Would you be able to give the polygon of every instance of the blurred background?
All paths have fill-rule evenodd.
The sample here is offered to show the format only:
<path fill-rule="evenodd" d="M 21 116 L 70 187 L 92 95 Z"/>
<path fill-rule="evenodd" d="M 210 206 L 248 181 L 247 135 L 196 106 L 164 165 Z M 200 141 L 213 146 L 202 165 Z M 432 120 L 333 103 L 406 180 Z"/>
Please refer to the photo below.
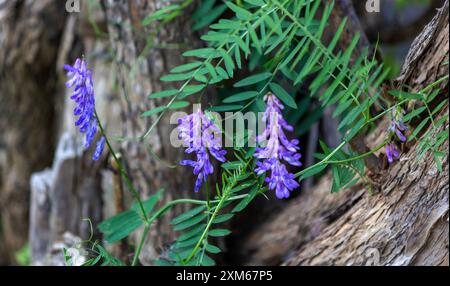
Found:
<path fill-rule="evenodd" d="M 80 12 L 68 13 L 64 0 L 0 0 L 0 265 L 65 265 L 61 255 L 61 248 L 90 237 L 101 238 L 94 227 L 104 219 L 127 208 L 132 200 L 123 188 L 115 167 L 105 154 L 99 162 L 92 162 L 90 152 L 80 148 L 82 140 L 75 127 L 69 93 L 64 84 L 67 79 L 62 67 L 66 63 L 73 63 L 77 57 L 85 56 L 93 72 L 97 109 L 111 137 L 137 137 L 145 132 L 153 120 L 138 117 L 141 112 L 162 103 L 145 99 L 153 92 L 171 87 L 169 83 L 161 83 L 158 78 L 183 61 L 181 54 L 184 50 L 202 46 L 199 36 L 206 31 L 206 26 L 220 16 L 227 17 L 228 12 L 221 8 L 219 1 L 212 1 L 209 9 L 201 11 L 196 8 L 200 0 L 188 1 L 139 0 L 135 1 L 80 0 Z M 354 0 L 353 5 L 370 45 L 380 47 L 381 58 L 391 70 L 391 78 L 398 76 L 402 62 L 413 40 L 436 13 L 436 9 L 442 6 L 444 0 L 380 0 L 380 13 L 368 13 L 365 8 L 366 1 Z M 168 118 L 164 118 L 146 142 L 118 141 L 114 143 L 126 159 L 127 168 L 144 196 L 165 187 L 167 199 L 192 196 L 192 176 L 184 170 L 167 168 L 182 158 L 182 151 L 170 147 L 169 138 L 172 127 Z M 336 145 L 340 138 L 329 109 L 317 113 L 314 101 L 306 107 L 307 120 L 302 122 L 302 148 L 306 154 L 313 154 L 317 147 L 319 138 L 324 138 L 329 146 Z M 172 21 L 143 27 L 140 23 L 145 17 L 165 6 L 169 2 L 179 4 L 190 2 Z M 157 241 L 149 241 L 144 253 L 149 260 L 162 249 L 150 245 L 163 245 L 174 237 L 167 227 L 167 220 L 163 220 L 156 226 Z M 113 246 L 110 250 L 119 257 L 127 259 L 130 241 Z M 316 183 L 311 179 L 305 182 L 301 189 L 306 190 Z M 312 165 L 314 157 L 304 157 L 305 166 Z M 277 203 L 267 206 L 267 211 L 277 207 Z M 209 90 L 209 98 L 214 98 L 215 90 Z M 241 71 L 238 76 L 243 77 L 248 71 Z"/>

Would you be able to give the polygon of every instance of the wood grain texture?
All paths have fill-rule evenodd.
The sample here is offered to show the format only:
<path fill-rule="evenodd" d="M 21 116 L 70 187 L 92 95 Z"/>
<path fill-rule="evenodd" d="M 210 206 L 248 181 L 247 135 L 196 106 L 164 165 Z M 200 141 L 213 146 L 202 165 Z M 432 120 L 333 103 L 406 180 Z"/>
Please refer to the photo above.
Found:
<path fill-rule="evenodd" d="M 360 185 L 336 194 L 330 194 L 331 175 L 324 176 L 316 187 L 305 193 L 254 231 L 243 241 L 242 254 L 244 264 L 323 265 L 448 265 L 448 222 L 449 200 L 448 153 L 444 159 L 444 171 L 439 173 L 430 155 L 418 162 L 415 158 L 415 145 L 406 148 L 398 161 L 378 175 L 381 179 L 380 192 L 371 195 Z M 418 38 L 429 39 L 425 45 L 413 45 L 404 65 L 403 83 L 410 85 L 416 91 L 430 83 L 448 74 L 448 66 L 441 65 L 448 60 L 448 0 L 431 23 Z M 384 120 L 375 131 L 365 140 L 371 148 L 382 142 L 388 121 Z M 440 98 L 447 96 L 448 90 L 448 80 L 440 84 L 441 92 Z M 448 105 L 440 115 L 448 117 Z M 444 151 L 448 150 L 448 140 L 443 147 Z M 448 119 L 444 126 L 448 128 Z"/>

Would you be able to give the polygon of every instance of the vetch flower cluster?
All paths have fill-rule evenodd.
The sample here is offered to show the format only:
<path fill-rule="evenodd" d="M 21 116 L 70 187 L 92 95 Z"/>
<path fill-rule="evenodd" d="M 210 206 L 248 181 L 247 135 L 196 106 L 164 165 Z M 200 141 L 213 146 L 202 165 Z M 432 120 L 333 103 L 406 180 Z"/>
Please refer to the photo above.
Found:
<path fill-rule="evenodd" d="M 256 138 L 259 144 L 266 140 L 268 144 L 264 147 L 258 147 L 254 155 L 258 159 L 262 159 L 262 162 L 258 161 L 255 171 L 259 175 L 270 171 L 270 175 L 265 180 L 269 185 L 269 189 L 275 190 L 277 198 L 281 199 L 290 197 L 290 192 L 299 187 L 299 185 L 295 178 L 294 174 L 289 173 L 283 161 L 294 166 L 302 166 L 300 161 L 301 155 L 298 151 L 300 148 L 298 147 L 299 141 L 296 139 L 289 141 L 285 135 L 284 130 L 292 132 L 294 128 L 288 124 L 283 117 L 281 111 L 285 108 L 281 103 L 273 94 L 269 93 L 263 98 L 268 104 L 262 119 L 266 122 L 266 128 L 262 134 Z"/>
<path fill-rule="evenodd" d="M 67 88 L 74 88 L 73 92 L 70 98 L 76 103 L 74 110 L 74 116 L 78 117 L 75 123 L 81 133 L 85 134 L 85 149 L 89 148 L 91 146 L 97 132 L 98 124 L 95 114 L 95 107 L 94 90 L 92 76 L 92 72 L 87 67 L 86 61 L 78 58 L 73 66 L 68 65 L 64 65 L 64 69 L 67 70 L 67 76 L 71 78 L 66 83 Z M 105 146 L 105 138 L 103 137 L 96 143 L 96 147 L 92 158 L 95 161 L 99 159 Z"/>
<path fill-rule="evenodd" d="M 403 116 L 401 111 L 397 108 L 392 110 L 391 117 L 391 122 L 388 133 L 389 138 L 393 138 L 397 137 L 398 140 L 402 142 L 406 142 L 407 138 L 403 133 L 408 129 L 406 125 L 403 121 Z M 399 153 L 394 139 L 386 145 L 385 149 L 387 158 L 389 163 L 393 163 L 395 158 L 399 158 Z"/>
<path fill-rule="evenodd" d="M 181 165 L 194 167 L 193 173 L 198 176 L 194 188 L 194 192 L 198 192 L 203 182 L 206 182 L 207 176 L 214 172 L 213 166 L 211 163 L 209 155 L 211 154 L 213 157 L 222 162 L 225 162 L 226 151 L 222 149 L 221 138 L 220 136 L 221 132 L 219 128 L 200 110 L 199 110 L 189 115 L 187 115 L 179 119 L 178 134 L 186 147 L 185 153 L 187 154 L 196 153 L 196 161 L 190 160 L 184 160 L 180 162 Z"/>

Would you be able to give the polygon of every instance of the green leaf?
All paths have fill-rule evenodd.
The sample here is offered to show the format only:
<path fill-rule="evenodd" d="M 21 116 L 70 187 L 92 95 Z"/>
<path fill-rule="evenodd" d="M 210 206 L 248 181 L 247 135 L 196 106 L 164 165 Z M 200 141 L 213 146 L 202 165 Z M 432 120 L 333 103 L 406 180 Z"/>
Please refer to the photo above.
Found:
<path fill-rule="evenodd" d="M 222 42 L 230 36 L 227 34 L 222 33 L 213 31 L 210 31 L 208 34 L 201 36 L 201 40 L 209 42 Z"/>
<path fill-rule="evenodd" d="M 201 265 L 204 266 L 215 266 L 216 264 L 214 260 L 208 256 L 207 255 L 203 255 L 203 260 L 202 258 Z"/>
<path fill-rule="evenodd" d="M 410 93 L 398 90 L 390 90 L 388 93 L 393 96 L 402 99 L 413 99 L 420 100 L 424 97 L 420 94 L 418 94 Z"/>
<path fill-rule="evenodd" d="M 176 241 L 180 242 L 191 238 L 192 237 L 197 235 L 198 234 L 203 232 L 206 226 L 206 224 L 201 224 L 192 228 L 187 231 L 185 231 L 177 237 Z"/>
<path fill-rule="evenodd" d="M 266 72 L 262 73 L 250 76 L 234 84 L 234 87 L 242 87 L 252 85 L 265 80 L 271 77 L 272 75 L 273 74 L 269 72 Z"/>
<path fill-rule="evenodd" d="M 155 194 L 151 196 L 147 199 L 142 202 L 143 207 L 146 213 L 147 214 L 151 212 L 157 203 L 160 199 L 162 194 L 164 191 L 164 189 L 161 189 Z M 135 201 L 131 207 L 132 211 L 133 210 L 140 215 L 142 215 L 142 211 L 138 203 L 136 202 Z"/>
<path fill-rule="evenodd" d="M 186 80 L 192 78 L 193 74 L 191 73 L 182 73 L 178 74 L 172 74 L 163 76 L 159 79 L 162 81 L 181 81 Z"/>
<path fill-rule="evenodd" d="M 442 172 L 443 171 L 441 159 L 440 159 L 438 154 L 436 152 L 434 153 L 433 154 L 437 168 L 439 172 Z"/>
<path fill-rule="evenodd" d="M 183 53 L 183 56 L 188 57 L 209 58 L 207 57 L 209 57 L 216 54 L 217 57 L 216 50 L 212 48 L 201 48 L 199 49 L 198 49 L 187 51 Z"/>
<path fill-rule="evenodd" d="M 228 53 L 228 52 L 222 49 L 219 49 L 219 53 L 220 53 L 224 61 L 227 72 L 230 77 L 233 77 L 233 71 L 235 67 L 234 63 L 231 57 Z"/>
<path fill-rule="evenodd" d="M 409 122 L 412 118 L 416 117 L 426 110 L 426 107 L 424 106 L 416 109 L 404 116 L 403 120 L 405 121 L 403 122 Z"/>
<path fill-rule="evenodd" d="M 222 4 L 215 7 L 210 11 L 204 15 L 201 19 L 192 26 L 192 30 L 195 31 L 199 30 L 207 26 L 213 22 L 226 10 L 226 6 Z"/>
<path fill-rule="evenodd" d="M 225 3 L 230 9 L 236 13 L 237 18 L 243 20 L 247 20 L 253 16 L 250 12 L 240 7 L 229 1 L 226 1 Z"/>
<path fill-rule="evenodd" d="M 178 109 L 186 107 L 190 105 L 190 102 L 186 101 L 176 101 L 172 103 L 169 107 L 169 109 Z"/>
<path fill-rule="evenodd" d="M 238 45 L 244 52 L 246 54 L 246 58 L 250 53 L 250 50 L 247 44 L 238 36 L 236 36 L 235 39 L 235 41 Z"/>
<path fill-rule="evenodd" d="M 217 77 L 217 73 L 216 70 L 212 64 L 208 62 L 205 62 L 206 67 L 208 71 L 212 78 L 216 78 Z"/>
<path fill-rule="evenodd" d="M 247 27 L 248 30 L 251 38 L 253 42 L 255 47 L 259 54 L 262 54 L 262 51 L 261 44 L 255 31 L 252 25 L 248 24 Z"/>
<path fill-rule="evenodd" d="M 303 180 L 309 177 L 311 177 L 323 171 L 327 166 L 327 164 L 321 164 L 312 168 L 305 172 L 301 175 L 301 179 L 299 180 Z"/>
<path fill-rule="evenodd" d="M 415 129 L 411 136 L 408 138 L 408 142 L 411 141 L 416 138 L 419 133 L 425 126 L 428 123 L 429 119 L 430 118 L 427 118 L 421 122 Z"/>
<path fill-rule="evenodd" d="M 213 254 L 217 254 L 221 252 L 221 249 L 219 247 L 209 244 L 208 244 L 205 249 L 206 249 L 206 251 Z"/>
<path fill-rule="evenodd" d="M 231 211 L 234 213 L 240 212 L 248 206 L 251 201 L 255 198 L 258 193 L 259 189 L 259 185 L 257 185 L 253 187 L 244 199 L 240 201 L 238 205 L 236 205 L 234 209 Z"/>
<path fill-rule="evenodd" d="M 232 231 L 225 229 L 213 229 L 208 232 L 208 235 L 214 237 L 219 237 L 226 236 L 232 233 L 230 232 Z"/>
<path fill-rule="evenodd" d="M 142 113 L 141 117 L 146 117 L 151 116 L 155 114 L 159 113 L 167 109 L 167 107 L 165 106 L 161 106 L 157 107 L 153 109 L 146 111 L 143 113 Z"/>
<path fill-rule="evenodd" d="M 352 139 L 360 130 L 365 124 L 366 122 L 365 118 L 361 118 L 356 124 L 354 124 L 350 131 L 347 133 L 344 140 L 348 141 Z"/>
<path fill-rule="evenodd" d="M 102 222 L 98 227 L 100 231 L 104 234 L 104 239 L 110 243 L 116 242 L 126 237 L 140 227 L 143 223 L 142 219 L 139 216 L 134 210 L 129 210 L 116 215 Z"/>
<path fill-rule="evenodd" d="M 202 65 L 202 62 L 191 62 L 193 63 L 189 63 L 182 65 L 178 66 L 174 68 L 169 72 L 173 73 L 177 73 L 182 72 L 189 71 L 193 69 Z"/>
<path fill-rule="evenodd" d="M 144 18 L 141 23 L 143 25 L 141 26 L 146 26 L 157 20 L 163 19 L 169 12 L 179 9 L 181 7 L 178 5 L 168 5 L 170 6 L 163 7 L 163 8 Z"/>
<path fill-rule="evenodd" d="M 256 183 L 253 181 L 249 181 L 251 182 L 248 182 L 241 184 L 237 186 L 231 190 L 231 193 L 236 193 L 241 191 L 245 189 L 250 187 Z M 246 175 L 250 175 L 252 174 L 248 174 Z"/>
<path fill-rule="evenodd" d="M 224 215 L 220 215 L 216 216 L 214 220 L 213 221 L 214 225 L 215 224 L 221 223 L 227 221 L 233 217 L 235 215 L 233 214 L 222 214 Z"/>
<path fill-rule="evenodd" d="M 218 66 L 217 68 L 216 66 L 216 70 L 219 75 L 220 76 L 224 79 L 229 79 L 229 75 L 227 73 L 222 67 Z"/>
<path fill-rule="evenodd" d="M 447 100 L 443 100 L 441 103 L 434 108 L 431 114 L 432 116 L 434 115 L 441 110 L 443 106 L 447 103 Z"/>
<path fill-rule="evenodd" d="M 192 16 L 192 19 L 197 20 L 203 18 L 206 14 L 210 13 L 211 10 L 214 6 L 217 0 L 202 0 L 196 8 Z"/>
<path fill-rule="evenodd" d="M 287 92 L 279 85 L 275 83 L 271 83 L 270 86 L 270 87 L 272 91 L 283 103 L 292 108 L 297 109 L 297 105 L 295 101 L 291 95 Z"/>
<path fill-rule="evenodd" d="M 202 90 L 207 86 L 205 85 L 189 85 L 187 86 L 186 86 L 179 97 L 181 99 L 185 98 L 190 95 L 194 94 L 201 91 Z"/>
<path fill-rule="evenodd" d="M 181 223 L 175 226 L 174 229 L 175 231 L 179 231 L 190 227 L 195 225 L 201 222 L 208 217 L 207 216 L 206 214 L 200 214 Z"/>
<path fill-rule="evenodd" d="M 197 244 L 199 240 L 201 237 L 201 233 L 198 233 L 200 234 L 189 239 L 185 240 L 181 242 L 177 242 L 174 244 L 172 245 L 176 248 L 179 249 L 192 246 Z"/>
<path fill-rule="evenodd" d="M 232 162 L 227 162 L 222 164 L 221 167 L 227 170 L 233 170 L 238 169 L 242 167 L 243 167 L 243 163 L 239 161 L 234 161 Z"/>
<path fill-rule="evenodd" d="M 165 90 L 154 93 L 149 96 L 149 100 L 150 99 L 162 98 L 172 96 L 177 94 L 178 92 L 178 90 L 174 89 L 170 90 Z"/>
<path fill-rule="evenodd" d="M 230 103 L 242 101 L 247 100 L 251 98 L 253 98 L 259 95 L 259 92 L 255 91 L 245 91 L 247 92 L 243 92 L 230 96 L 223 100 L 224 103 Z"/>
<path fill-rule="evenodd" d="M 261 6 L 265 5 L 265 2 L 262 0 L 243 0 L 246 2 L 255 6 Z"/>
<path fill-rule="evenodd" d="M 210 26 L 211 29 L 223 30 L 227 29 L 232 30 L 237 30 L 241 28 L 241 24 L 239 21 L 235 21 L 227 19 L 220 19 L 219 22 Z"/>
<path fill-rule="evenodd" d="M 190 210 L 171 220 L 170 224 L 178 224 L 182 222 L 195 216 L 203 211 L 206 207 L 203 205 L 201 206 L 200 206 Z"/>

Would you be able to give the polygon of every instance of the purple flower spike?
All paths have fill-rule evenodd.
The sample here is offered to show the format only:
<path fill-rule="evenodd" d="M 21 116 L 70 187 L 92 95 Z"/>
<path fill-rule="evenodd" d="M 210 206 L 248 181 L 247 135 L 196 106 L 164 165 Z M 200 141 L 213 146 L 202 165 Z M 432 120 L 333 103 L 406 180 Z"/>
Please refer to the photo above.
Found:
<path fill-rule="evenodd" d="M 194 168 L 193 173 L 198 176 L 193 190 L 197 193 L 203 182 L 206 182 L 207 176 L 214 172 L 213 166 L 210 160 L 210 154 L 219 161 L 225 162 L 226 151 L 222 149 L 221 142 L 220 129 L 209 119 L 205 115 L 200 109 L 198 111 L 179 119 L 178 124 L 179 122 L 178 130 L 180 139 L 182 140 L 187 148 L 184 153 L 188 154 L 195 153 L 197 160 L 184 160 L 180 162 L 181 165 L 186 166 L 190 166 Z"/>
<path fill-rule="evenodd" d="M 265 179 L 271 190 L 275 190 L 277 198 L 284 199 L 290 197 L 290 192 L 299 187 L 299 185 L 292 173 L 289 173 L 285 165 L 282 161 L 294 166 L 302 166 L 300 161 L 301 155 L 298 151 L 300 148 L 298 147 L 299 141 L 296 139 L 289 141 L 285 135 L 284 130 L 289 131 L 293 131 L 293 127 L 288 124 L 283 117 L 281 111 L 284 107 L 278 99 L 273 94 L 269 93 L 264 98 L 267 104 L 266 110 L 263 116 L 263 120 L 267 122 L 266 128 L 262 134 L 256 138 L 259 144 L 267 139 L 267 145 L 262 148 L 257 148 L 254 156 L 258 159 L 264 160 L 256 163 L 257 167 L 255 170 L 259 175 L 270 171 L 270 176 Z"/>
<path fill-rule="evenodd" d="M 70 79 L 66 83 L 66 88 L 74 88 L 73 92 L 70 98 L 76 103 L 73 113 L 77 118 L 75 125 L 79 127 L 79 131 L 85 135 L 85 148 L 87 149 L 91 146 L 97 132 L 98 123 L 95 117 L 95 107 L 94 90 L 91 70 L 87 69 L 87 62 L 78 58 L 73 66 L 68 65 L 64 65 L 64 69 L 67 70 L 67 75 Z M 94 161 L 98 159 L 103 151 L 105 142 L 105 138 L 102 137 L 96 144 L 96 149 L 93 156 Z"/>

